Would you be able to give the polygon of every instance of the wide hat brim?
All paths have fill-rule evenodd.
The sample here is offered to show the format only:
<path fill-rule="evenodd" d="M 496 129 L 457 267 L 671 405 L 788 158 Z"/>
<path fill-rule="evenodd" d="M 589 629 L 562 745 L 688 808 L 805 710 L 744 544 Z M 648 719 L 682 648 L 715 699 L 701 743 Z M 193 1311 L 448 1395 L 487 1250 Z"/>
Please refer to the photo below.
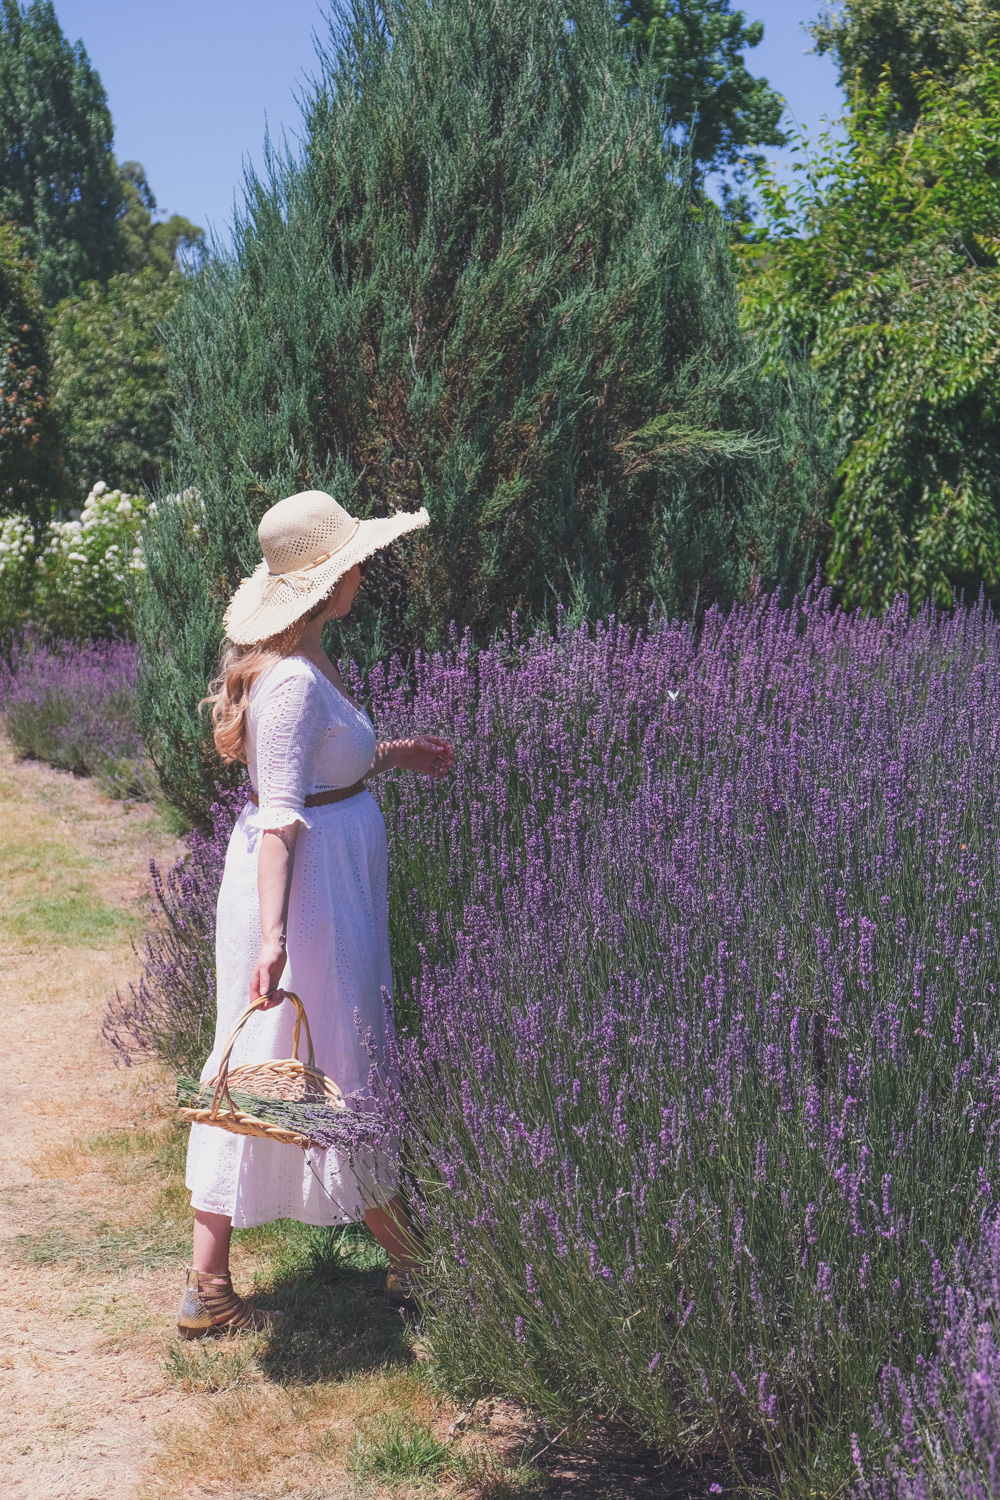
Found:
<path fill-rule="evenodd" d="M 418 512 L 402 512 L 386 518 L 372 518 L 358 521 L 356 531 L 344 546 L 322 563 L 287 573 L 271 574 L 264 560 L 251 576 L 243 580 L 229 604 L 224 619 L 226 636 L 236 644 L 247 645 L 267 640 L 285 631 L 322 599 L 351 568 L 409 531 L 427 526 L 431 517 L 423 506 Z"/>

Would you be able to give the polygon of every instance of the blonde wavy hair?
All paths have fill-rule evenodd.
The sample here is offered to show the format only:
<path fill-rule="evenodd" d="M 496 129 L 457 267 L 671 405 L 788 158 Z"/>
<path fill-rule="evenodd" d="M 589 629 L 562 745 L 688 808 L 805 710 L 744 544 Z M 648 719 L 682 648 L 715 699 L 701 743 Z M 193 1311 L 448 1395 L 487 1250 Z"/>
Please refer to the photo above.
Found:
<path fill-rule="evenodd" d="M 214 745 L 224 763 L 247 762 L 248 716 L 250 693 L 257 678 L 277 661 L 294 653 L 307 624 L 321 615 L 328 606 L 340 580 L 336 585 L 307 613 L 282 632 L 264 641 L 247 645 L 239 645 L 227 640 L 223 644 L 217 676 L 210 682 L 207 696 L 199 703 L 199 709 L 210 704 Z"/>

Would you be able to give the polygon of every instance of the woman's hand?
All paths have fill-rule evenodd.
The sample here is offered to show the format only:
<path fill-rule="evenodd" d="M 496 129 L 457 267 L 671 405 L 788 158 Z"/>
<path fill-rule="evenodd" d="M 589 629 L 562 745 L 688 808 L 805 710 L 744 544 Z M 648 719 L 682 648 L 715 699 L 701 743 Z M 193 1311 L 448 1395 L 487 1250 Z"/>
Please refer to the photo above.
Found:
<path fill-rule="evenodd" d="M 437 735 L 427 734 L 393 742 L 392 753 L 392 762 L 395 766 L 439 779 L 448 774 L 454 767 L 454 751 L 449 741 Z"/>
<path fill-rule="evenodd" d="M 286 948 L 283 942 L 273 941 L 262 946 L 258 963 L 251 975 L 249 995 L 251 1004 L 262 996 L 271 997 L 259 1009 L 266 1010 L 281 1004 L 285 998 L 285 992 L 277 987 L 287 962 Z"/>

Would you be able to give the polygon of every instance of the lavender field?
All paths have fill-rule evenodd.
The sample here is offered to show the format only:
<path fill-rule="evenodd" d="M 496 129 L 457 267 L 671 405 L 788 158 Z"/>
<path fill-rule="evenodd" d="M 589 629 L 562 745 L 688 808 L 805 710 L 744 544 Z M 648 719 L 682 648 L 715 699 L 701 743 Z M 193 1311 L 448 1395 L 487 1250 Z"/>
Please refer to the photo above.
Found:
<path fill-rule="evenodd" d="M 61 769 L 96 777 L 108 793 L 121 799 L 155 796 L 155 780 L 133 718 L 139 651 L 127 640 L 44 641 L 28 633 L 13 641 L 6 658 L 0 655 L 0 717 L 5 733 L 20 754 L 43 760 Z"/>
<path fill-rule="evenodd" d="M 765 1482 L 790 1496 L 860 1489 L 879 1495 L 997 1494 L 998 1393 L 1000 1033 L 996 999 L 1000 768 L 1000 629 L 979 610 L 911 615 L 902 601 L 881 619 L 842 615 L 818 592 L 787 613 L 770 602 L 706 618 L 700 631 L 658 620 L 637 634 L 612 624 L 500 644 L 474 656 L 464 644 L 417 664 L 415 681 L 391 666 L 363 683 L 380 736 L 432 728 L 455 738 L 459 769 L 448 785 L 397 776 L 376 786 L 389 824 L 401 1086 L 387 1101 L 404 1130 L 415 1208 L 435 1264 L 428 1332 L 444 1378 L 461 1395 L 503 1391 L 581 1436 L 593 1414 L 620 1419 L 668 1455 L 711 1462 L 718 1483 Z M 206 974 L 213 884 L 233 807 L 220 807 L 215 833 L 164 886 L 167 922 L 149 955 L 147 992 L 122 1001 L 109 1025 L 120 1046 L 152 1045 L 173 974 Z M 198 1006 L 198 978 L 174 987 L 178 1005 Z"/>

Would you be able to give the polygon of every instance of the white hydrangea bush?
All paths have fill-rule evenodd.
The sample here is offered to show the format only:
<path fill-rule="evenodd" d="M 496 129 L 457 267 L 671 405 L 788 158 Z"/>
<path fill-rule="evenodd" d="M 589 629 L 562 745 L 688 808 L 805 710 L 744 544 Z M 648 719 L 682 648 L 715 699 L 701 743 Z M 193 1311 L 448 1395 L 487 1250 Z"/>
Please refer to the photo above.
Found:
<path fill-rule="evenodd" d="M 31 569 L 33 553 L 33 540 L 31 528 L 25 517 L 19 514 L 15 514 L 0 518 L 0 588 L 6 582 L 28 576 Z"/>
<path fill-rule="evenodd" d="M 79 515 L 66 521 L 50 521 L 35 563 L 36 576 L 34 610 L 49 631 L 59 636 L 78 637 L 124 630 L 127 625 L 130 575 L 139 559 L 139 539 L 148 504 L 141 497 L 110 489 L 100 481 L 91 490 Z"/>
<path fill-rule="evenodd" d="M 16 627 L 24 621 L 33 592 L 35 547 L 32 527 L 26 517 L 20 514 L 13 514 L 0 518 L 0 634 Z"/>
<path fill-rule="evenodd" d="M 156 513 L 156 504 L 99 482 L 93 486 L 81 510 L 66 521 L 49 521 L 37 546 L 28 519 L 16 513 L 0 522 L 0 624 L 33 623 L 55 636 L 72 639 L 123 632 L 128 629 L 131 588 L 135 573 L 143 571 L 142 529 L 147 517 Z M 166 497 L 165 503 L 184 505 L 189 514 L 192 532 L 199 533 L 203 509 L 200 494 L 193 488 Z"/>

